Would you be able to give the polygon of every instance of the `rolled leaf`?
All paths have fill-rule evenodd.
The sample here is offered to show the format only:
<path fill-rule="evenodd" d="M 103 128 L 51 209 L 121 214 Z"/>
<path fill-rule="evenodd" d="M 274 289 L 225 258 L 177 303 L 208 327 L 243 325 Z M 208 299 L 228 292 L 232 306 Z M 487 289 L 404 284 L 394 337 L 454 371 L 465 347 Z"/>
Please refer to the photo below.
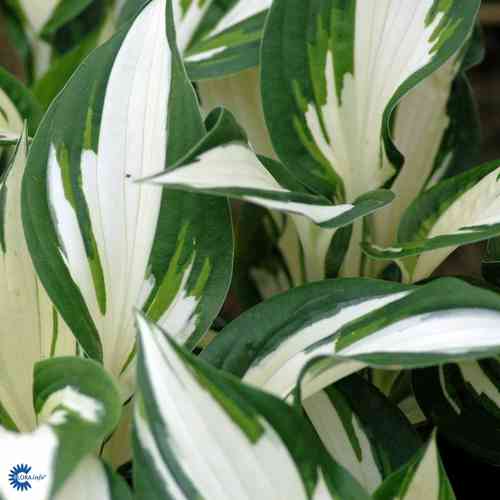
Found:
<path fill-rule="evenodd" d="M 11 483 L 22 486 L 25 481 L 17 474 L 22 472 L 45 477 L 29 482 L 32 490 L 38 500 L 49 500 L 60 491 L 64 483 L 87 455 L 97 450 L 107 436 L 113 431 L 119 420 L 121 403 L 119 392 L 111 379 L 98 364 L 92 361 L 73 357 L 55 359 L 41 362 L 35 367 L 34 404 L 40 426 L 34 432 L 27 434 L 17 433 L 0 428 L 0 444 L 2 449 L 10 452 L 0 455 L 0 466 L 2 473 L 0 480 L 0 497 L 4 500 L 10 500 L 16 493 Z M 14 469 L 17 463 L 19 467 Z"/>
<path fill-rule="evenodd" d="M 349 471 L 369 493 L 373 493 L 389 475 L 407 463 L 418 452 L 420 445 L 420 439 L 408 421 L 393 403 L 359 375 L 354 375 L 331 386 L 304 401 L 304 408 L 323 443 L 334 459 Z"/>
<path fill-rule="evenodd" d="M 497 329 L 500 318 L 500 299 L 496 293 L 476 287 L 455 279 L 437 280 L 424 286 L 410 287 L 382 281 L 357 279 L 341 279 L 309 285 L 293 290 L 269 300 L 246 313 L 226 327 L 201 356 L 214 365 L 238 375 L 246 381 L 283 397 L 291 395 L 301 374 L 301 398 L 305 399 L 334 382 L 367 366 L 390 369 L 416 368 L 436 365 L 448 362 L 490 357 L 500 351 L 500 336 Z"/>
<path fill-rule="evenodd" d="M 183 498 L 230 499 L 239 498 L 288 499 L 369 498 L 349 473 L 326 457 L 323 449 L 301 416 L 283 402 L 268 395 L 244 386 L 238 381 L 212 369 L 180 349 L 156 327 L 139 317 L 141 340 L 138 364 L 139 398 L 136 405 L 134 441 L 135 449 L 135 485 L 138 495 L 143 499 Z"/>
<path fill-rule="evenodd" d="M 262 48 L 262 93 L 266 120 L 276 153 L 304 184 L 328 197 L 350 202 L 362 194 L 381 187 L 393 176 L 401 164 L 402 158 L 391 140 L 391 115 L 403 96 L 452 57 L 465 43 L 471 33 L 480 1 L 463 2 L 456 0 L 445 2 L 426 0 L 418 3 L 387 0 L 366 4 L 361 1 L 345 2 L 334 0 L 319 3 L 312 0 L 278 0 L 273 3 L 266 25 Z"/>
<path fill-rule="evenodd" d="M 403 500 L 440 500 L 445 499 L 454 500 L 455 496 L 438 452 L 435 435 L 433 435 L 430 441 L 425 449 L 418 453 L 416 457 L 407 465 L 387 479 L 383 485 L 376 491 L 373 497 L 376 500 L 391 500 L 396 498 Z"/>
<path fill-rule="evenodd" d="M 124 400 L 129 398 L 136 337 L 133 318 L 133 307 L 141 309 L 167 329 L 180 341 L 194 346 L 212 322 L 224 299 L 231 273 L 232 253 L 231 225 L 226 201 L 182 193 L 164 192 L 159 188 L 133 183 L 134 179 L 159 171 L 176 162 L 203 137 L 205 131 L 193 89 L 187 78 L 177 51 L 170 2 L 154 0 L 146 5 L 135 20 L 122 28 L 109 42 L 92 53 L 78 70 L 47 113 L 33 144 L 23 185 L 23 218 L 28 244 L 37 272 L 47 291 L 88 356 L 103 361 L 106 368 L 124 382 Z"/>
<path fill-rule="evenodd" d="M 458 246 L 474 243 L 492 238 L 500 234 L 500 190 L 498 181 L 500 174 L 498 160 L 471 170 L 463 174 L 441 182 L 418 197 L 406 212 L 400 223 L 397 242 L 393 246 L 386 248 L 367 243 L 363 247 L 366 253 L 374 258 L 396 260 L 402 269 L 405 279 L 409 281 L 418 281 L 428 277 Z"/>
<path fill-rule="evenodd" d="M 76 350 L 76 343 L 68 328 L 49 299 L 38 279 L 30 257 L 23 231 L 21 216 L 21 183 L 25 168 L 28 149 L 26 129 L 17 148 L 13 162 L 6 172 L 0 185 L 0 368 L 0 410 L 0 425 L 23 431 L 31 431 L 35 425 L 35 416 L 32 406 L 33 367 L 39 361 L 53 356 L 74 354 Z"/>

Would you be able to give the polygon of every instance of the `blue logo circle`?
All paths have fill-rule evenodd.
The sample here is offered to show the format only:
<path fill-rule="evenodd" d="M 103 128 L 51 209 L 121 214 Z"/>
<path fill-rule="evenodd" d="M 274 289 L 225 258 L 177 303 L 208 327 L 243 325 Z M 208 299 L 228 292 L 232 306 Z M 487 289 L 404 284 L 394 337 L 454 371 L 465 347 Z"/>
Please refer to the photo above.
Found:
<path fill-rule="evenodd" d="M 19 491 L 25 491 L 32 488 L 32 487 L 28 479 L 29 473 L 31 471 L 31 467 L 26 464 L 20 464 L 15 466 L 10 470 L 9 475 L 9 482 L 13 488 Z"/>

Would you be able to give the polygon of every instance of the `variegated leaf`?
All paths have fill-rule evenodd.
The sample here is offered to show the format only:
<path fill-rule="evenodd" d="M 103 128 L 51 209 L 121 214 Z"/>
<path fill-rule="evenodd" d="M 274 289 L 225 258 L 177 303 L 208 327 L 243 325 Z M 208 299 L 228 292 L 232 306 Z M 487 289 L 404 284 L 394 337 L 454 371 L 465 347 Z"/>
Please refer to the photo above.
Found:
<path fill-rule="evenodd" d="M 246 381 L 283 397 L 289 396 L 293 391 L 301 374 L 301 397 L 305 399 L 334 382 L 367 366 L 392 369 L 424 367 L 455 361 L 490 357 L 500 351 L 500 335 L 497 330 L 500 319 L 500 299 L 496 293 L 469 285 L 457 279 L 441 279 L 423 286 L 412 287 L 381 281 L 357 279 L 341 279 L 304 286 L 271 299 L 244 314 L 225 328 L 201 355 L 209 362 L 241 377 Z"/>
<path fill-rule="evenodd" d="M 248 59 L 253 61 L 250 66 L 258 63 L 258 49 L 261 36 L 264 16 L 258 16 L 270 6 L 270 0 L 231 0 L 224 2 L 209 0 L 173 0 L 172 4 L 174 15 L 174 21 L 177 31 L 177 42 L 181 52 L 186 53 L 188 68 L 192 76 L 219 77 L 227 73 L 226 67 L 230 55 L 232 62 L 242 69 L 249 67 Z M 118 25 L 130 20 L 147 4 L 149 0 L 125 0 Z M 216 57 L 217 53 L 227 51 L 224 58 Z M 207 69 L 208 64 L 214 64 Z"/>
<path fill-rule="evenodd" d="M 137 18 L 91 55 L 79 69 L 49 110 L 33 143 L 23 186 L 23 218 L 28 244 L 40 279 L 86 353 L 92 358 L 103 361 L 106 368 L 124 383 L 124 400 L 129 397 L 135 341 L 133 308 L 142 309 L 181 341 L 193 346 L 209 327 L 225 296 L 231 271 L 232 251 L 231 225 L 226 201 L 183 193 L 164 192 L 156 187 L 136 184 L 133 180 L 157 172 L 178 161 L 205 133 L 194 91 L 188 81 L 176 48 L 170 1 L 154 0 L 145 6 Z"/>
<path fill-rule="evenodd" d="M 380 190 L 364 194 L 352 204 L 335 205 L 327 199 L 307 191 L 286 168 L 270 159 L 257 157 L 245 141 L 244 135 L 226 111 L 215 111 L 206 121 L 215 122 L 209 134 L 175 166 L 166 171 L 144 179 L 144 182 L 192 192 L 235 198 L 278 211 L 287 212 L 308 218 L 318 225 L 327 228 L 334 228 L 349 225 L 354 220 L 369 214 L 391 202 L 394 197 L 390 191 Z"/>
<path fill-rule="evenodd" d="M 377 490 L 373 496 L 374 500 L 391 500 L 395 499 L 406 500 L 455 500 L 455 496 L 451 485 L 449 481 L 439 455 L 435 434 L 425 448 L 417 454 L 413 460 L 386 480 L 382 486 Z"/>
<path fill-rule="evenodd" d="M 70 358 L 58 358 L 38 363 L 35 369 L 34 386 L 34 405 L 38 420 L 39 427 L 31 433 L 18 433 L 0 428 L 0 448 L 9 452 L 0 454 L 0 499 L 7 500 L 20 498 L 19 494 L 9 483 L 9 473 L 14 484 L 26 482 L 17 473 L 22 472 L 45 477 L 29 482 L 31 498 L 38 500 L 48 500 L 54 498 L 62 488 L 65 482 L 83 459 L 89 454 L 95 452 L 117 424 L 120 416 L 120 395 L 114 383 L 98 364 L 92 361 L 74 357 Z M 30 469 L 13 469 L 17 465 L 27 464 Z"/>
<path fill-rule="evenodd" d="M 261 40 L 263 29 L 272 0 L 237 0 L 226 12 L 213 29 L 199 40 L 187 51 L 185 59 L 188 71 L 192 79 L 197 80 L 226 77 L 254 67 L 259 65 Z"/>
<path fill-rule="evenodd" d="M 408 462 L 417 452 L 420 446 L 420 439 L 408 421 L 393 403 L 359 375 L 353 375 L 317 393 L 303 402 L 304 409 L 331 456 L 351 473 L 370 494 L 378 488 L 385 478 Z"/>
<path fill-rule="evenodd" d="M 32 405 L 33 368 L 36 362 L 53 356 L 74 354 L 76 350 L 76 343 L 71 333 L 47 296 L 36 275 L 28 250 L 23 232 L 21 216 L 21 181 L 26 166 L 27 140 L 26 130 L 17 148 L 13 162 L 0 185 L 0 380 L 0 416 L 0 425 L 13 429 L 24 431 L 32 430 L 35 425 L 35 416 Z"/>
<path fill-rule="evenodd" d="M 500 234 L 500 173 L 499 162 L 495 161 L 444 181 L 420 195 L 407 210 L 400 223 L 397 242 L 391 247 L 380 247 L 374 244 L 364 243 L 364 249 L 372 258 L 396 260 L 401 267 L 405 281 L 414 282 L 427 278 L 458 246 L 490 239 Z"/>
<path fill-rule="evenodd" d="M 478 1 L 471 2 L 428 0 L 416 3 L 412 1 L 386 0 L 365 5 L 362 1 L 347 2 L 332 0 L 320 3 L 300 0 L 278 0 L 273 3 L 265 31 L 262 52 L 262 92 L 267 124 L 278 156 L 308 186 L 330 197 L 335 196 L 350 202 L 363 193 L 382 187 L 393 175 L 402 160 L 390 138 L 390 117 L 401 98 L 427 76 L 440 67 L 463 46 L 472 30 L 479 5 Z"/>
<path fill-rule="evenodd" d="M 405 163 L 391 187 L 396 196 L 394 203 L 390 207 L 374 216 L 372 220 L 371 232 L 373 241 L 380 246 L 390 246 L 396 239 L 398 226 L 404 213 L 420 192 L 436 183 L 451 172 L 457 172 L 468 162 L 467 168 L 475 164 L 480 140 L 478 120 L 469 84 L 464 72 L 475 60 L 471 60 L 470 54 L 477 50 L 478 41 L 474 38 L 468 45 L 434 73 L 426 78 L 406 96 L 402 99 L 395 114 L 393 135 L 395 143 L 405 158 Z"/>
<path fill-rule="evenodd" d="M 294 410 L 275 398 L 242 385 L 239 381 L 214 370 L 182 351 L 156 327 L 140 316 L 141 345 L 138 362 L 140 395 L 135 412 L 135 485 L 138 495 L 144 499 L 211 499 L 257 498 L 268 499 L 285 498 L 290 499 L 369 498 L 347 471 L 329 459 L 304 420 Z"/>
<path fill-rule="evenodd" d="M 456 364 L 416 371 L 413 375 L 413 385 L 419 405 L 432 423 L 438 427 L 443 435 L 457 446 L 465 449 L 475 455 L 496 465 L 500 464 L 500 363 L 498 357 L 481 361 Z"/>

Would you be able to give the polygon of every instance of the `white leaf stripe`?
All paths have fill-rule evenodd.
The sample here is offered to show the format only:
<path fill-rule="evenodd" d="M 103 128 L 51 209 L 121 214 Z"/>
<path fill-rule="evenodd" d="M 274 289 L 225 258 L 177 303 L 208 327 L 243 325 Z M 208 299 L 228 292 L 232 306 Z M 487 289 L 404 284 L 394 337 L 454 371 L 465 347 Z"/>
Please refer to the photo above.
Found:
<path fill-rule="evenodd" d="M 355 301 L 346 305 L 338 304 L 336 309 L 330 317 L 325 317 L 318 322 L 314 322 L 292 335 L 274 351 L 263 357 L 251 366 L 246 373 L 244 379 L 248 382 L 264 388 L 282 396 L 288 395 L 293 389 L 304 366 L 311 360 L 320 355 L 333 353 L 331 342 L 324 342 L 325 339 L 331 339 L 340 328 L 358 318 L 407 296 L 409 292 L 401 292 L 371 299 Z"/>
<path fill-rule="evenodd" d="M 304 408 L 307 414 L 330 454 L 342 465 L 371 493 L 378 487 L 382 480 L 381 474 L 372 452 L 370 442 L 355 414 L 350 413 L 351 420 L 347 422 L 343 421 L 334 403 L 325 391 L 320 391 L 303 402 Z M 350 430 L 345 428 L 346 424 L 351 426 Z M 354 444 L 351 440 L 355 440 Z"/>
<path fill-rule="evenodd" d="M 416 431 L 393 403 L 360 375 L 354 375 L 335 384 L 303 401 L 303 406 L 321 439 L 334 459 L 343 465 L 353 474 L 369 493 L 373 493 L 383 480 L 408 462 L 422 446 Z M 393 435 L 398 435 L 398 443 L 394 442 Z M 374 413 L 379 418 L 373 419 Z"/>
<path fill-rule="evenodd" d="M 175 189 L 183 189 L 210 194 L 233 197 L 254 203 L 269 209 L 287 212 L 307 217 L 317 224 L 328 227 L 335 227 L 349 224 L 353 219 L 363 216 L 392 201 L 392 193 L 383 191 L 370 193 L 357 204 L 332 205 L 324 198 L 300 192 L 290 191 L 278 183 L 250 149 L 246 145 L 230 144 L 215 148 L 200 154 L 195 161 L 142 180 L 143 182 L 169 186 Z"/>
<path fill-rule="evenodd" d="M 172 4 L 174 20 L 177 36 L 177 43 L 181 53 L 185 51 L 191 41 L 192 38 L 198 28 L 211 4 L 213 0 L 188 0 L 187 2 L 184 0 L 173 0 Z"/>
<path fill-rule="evenodd" d="M 156 415 L 147 414 L 147 424 L 153 425 L 153 434 L 163 459 L 170 455 L 172 462 L 156 464 L 155 468 L 164 474 L 168 471 L 169 476 L 163 476 L 165 494 L 169 491 L 169 484 L 177 479 L 179 484 L 184 476 L 207 498 L 306 498 L 304 487 L 291 458 L 279 437 L 266 421 L 240 410 L 236 421 L 230 417 L 225 407 L 214 398 L 215 393 L 207 387 L 200 373 L 197 378 L 175 351 L 160 331 L 145 322 L 143 318 L 138 319 L 141 331 L 142 367 L 146 383 L 152 397 L 157 410 Z M 139 429 L 144 424 L 139 417 L 138 439 L 149 437 L 145 441 L 150 441 L 151 437 L 147 431 Z M 182 473 L 176 477 L 172 467 L 181 457 L 185 457 L 180 465 Z M 163 380 L 169 381 L 166 385 L 160 386 L 152 381 L 161 374 Z M 246 422 L 247 430 L 238 426 L 237 421 Z M 160 454 L 152 453 L 151 458 L 158 459 Z M 159 437 L 169 435 L 168 441 Z M 157 435 L 155 429 L 163 431 Z M 178 484 L 181 489 L 186 485 Z"/>
<path fill-rule="evenodd" d="M 500 231 L 500 189 L 498 180 L 500 173 L 497 161 L 469 171 L 464 174 L 442 182 L 421 195 L 408 209 L 401 222 L 398 241 L 390 248 L 381 248 L 376 245 L 364 244 L 365 251 L 372 257 L 386 259 L 400 259 L 407 256 L 420 255 L 406 264 L 410 280 L 417 281 L 427 278 L 454 250 L 459 245 L 478 242 L 498 235 Z"/>
<path fill-rule="evenodd" d="M 301 395 L 304 399 L 334 382 L 366 366 L 383 367 L 393 369 L 423 367 L 453 361 L 489 357 L 500 350 L 500 336 L 497 331 L 500 318 L 498 295 L 453 279 L 444 279 L 419 287 L 382 290 L 389 283 L 366 280 L 337 280 L 330 284 L 330 295 L 326 292 L 328 283 L 314 295 L 315 299 L 309 303 L 304 299 L 318 287 L 308 286 L 288 292 L 254 309 L 232 324 L 205 350 L 203 356 L 215 365 L 242 376 L 247 381 L 283 397 L 290 396 L 302 372 Z M 252 336 L 245 335 L 244 344 L 238 340 L 241 328 L 254 332 Z M 350 298 L 357 286 L 357 299 Z M 255 321 L 266 326 L 255 329 Z"/>
<path fill-rule="evenodd" d="M 169 3 L 164 0 L 153 0 L 144 7 L 135 19 L 85 61 L 50 110 L 35 139 L 24 187 L 24 218 L 30 250 L 42 281 L 89 356 L 103 361 L 106 368 L 123 381 L 124 399 L 130 396 L 130 366 L 135 350 L 134 308 L 150 310 L 155 319 L 168 326 L 174 325 L 181 338 L 194 344 L 217 312 L 226 290 L 232 254 L 227 204 L 185 195 L 168 195 L 156 187 L 134 183 L 133 178 L 151 175 L 165 168 L 166 158 L 185 153 L 181 149 L 199 141 L 204 130 L 198 110 L 189 118 L 192 125 L 180 142 L 170 143 L 179 110 L 178 97 L 186 108 L 195 110 L 196 102 L 193 90 L 178 62 Z M 213 234 L 219 234 L 224 246 L 215 248 Z M 67 116 L 75 116 L 75 122 L 67 127 Z"/>
<path fill-rule="evenodd" d="M 346 201 L 352 201 L 361 194 L 378 188 L 391 178 L 402 159 L 390 139 L 390 117 L 402 97 L 426 76 L 443 64 L 463 45 L 472 29 L 479 2 L 438 4 L 433 0 L 418 2 L 387 0 L 366 5 L 362 1 L 338 3 L 332 0 L 319 6 L 314 2 L 280 0 L 273 3 L 266 27 L 262 50 L 263 98 L 267 124 L 278 156 L 306 185 L 326 195 L 337 194 L 342 183 Z"/>
<path fill-rule="evenodd" d="M 294 385 L 302 367 L 309 358 L 309 348 L 324 339 L 334 335 L 337 330 L 357 318 L 400 299 L 413 292 L 411 287 L 373 280 L 341 279 L 315 283 L 300 287 L 275 297 L 252 309 L 230 324 L 201 355 L 211 364 L 242 377 L 248 377 L 248 380 L 260 387 L 268 387 L 268 383 L 281 368 L 292 375 L 289 377 L 276 377 L 276 383 L 281 385 L 278 395 L 286 394 Z M 260 323 L 262 317 L 266 317 L 265 328 L 255 329 L 255 324 Z M 247 334 L 244 343 L 240 329 L 254 332 L 250 338 Z M 244 356 L 244 363 L 239 356 L 244 352 L 253 354 Z"/>
<path fill-rule="evenodd" d="M 238 0 L 235 4 L 221 20 L 210 34 L 209 36 L 214 36 L 251 17 L 269 8 L 271 4 L 271 0 Z"/>
<path fill-rule="evenodd" d="M 238 0 L 224 13 L 215 26 L 189 47 L 185 55 L 185 59 L 188 71 L 192 79 L 196 81 L 207 81 L 220 78 L 224 76 L 241 74 L 245 70 L 259 66 L 259 50 L 263 27 L 271 0 Z M 215 3 L 213 11 L 207 10 L 206 19 L 213 18 L 221 7 Z"/>

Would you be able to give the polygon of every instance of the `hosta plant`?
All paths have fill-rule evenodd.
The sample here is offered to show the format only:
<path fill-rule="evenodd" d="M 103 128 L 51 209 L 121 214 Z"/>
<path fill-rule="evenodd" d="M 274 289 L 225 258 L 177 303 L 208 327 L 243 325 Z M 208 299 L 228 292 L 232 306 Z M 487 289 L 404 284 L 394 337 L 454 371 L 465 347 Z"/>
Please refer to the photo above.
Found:
<path fill-rule="evenodd" d="M 0 70 L 0 137 L 4 166 L 0 188 L 0 499 L 84 499 L 434 499 L 456 498 L 438 450 L 443 438 L 480 460 L 500 465 L 499 407 L 500 295 L 495 286 L 500 231 L 499 162 L 477 166 L 478 124 L 466 71 L 480 60 L 479 0 L 343 0 L 130 0 L 123 2 L 10 0 L 2 10 L 16 51 L 25 57 L 24 81 Z M 457 247 L 485 242 L 484 280 L 433 275 Z"/>

